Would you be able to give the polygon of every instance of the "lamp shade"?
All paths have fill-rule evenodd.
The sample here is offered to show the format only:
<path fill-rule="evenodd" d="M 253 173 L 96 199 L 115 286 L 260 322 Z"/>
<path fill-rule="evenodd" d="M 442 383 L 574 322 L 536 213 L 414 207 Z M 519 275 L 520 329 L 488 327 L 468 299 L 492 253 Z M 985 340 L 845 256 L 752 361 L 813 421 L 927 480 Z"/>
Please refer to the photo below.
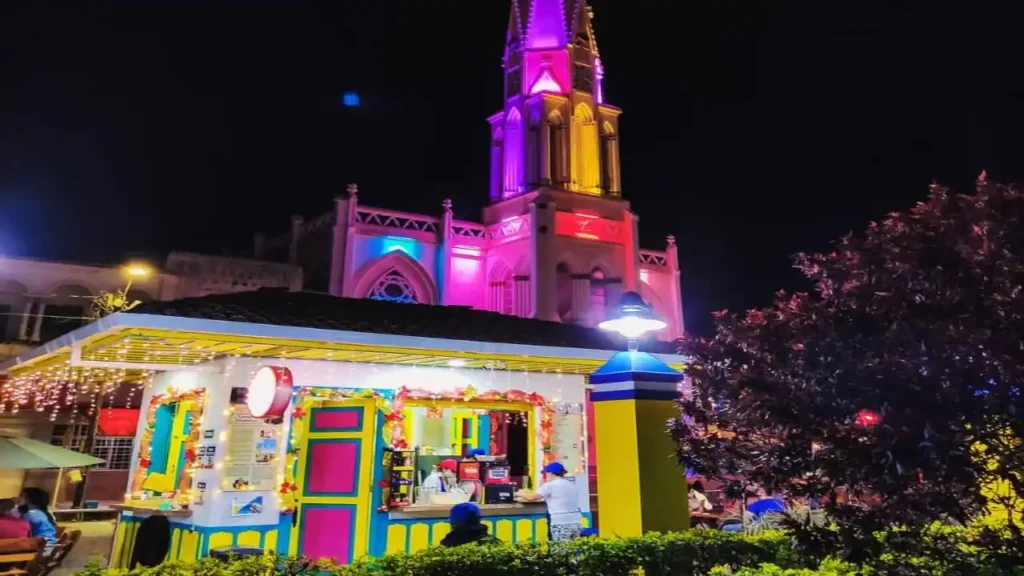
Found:
<path fill-rule="evenodd" d="M 664 328 L 668 325 L 656 316 L 648 305 L 637 292 L 630 291 L 623 294 L 620 299 L 618 313 L 614 318 L 599 323 L 601 329 L 618 332 L 628 339 L 633 340 L 648 332 L 656 331 Z"/>

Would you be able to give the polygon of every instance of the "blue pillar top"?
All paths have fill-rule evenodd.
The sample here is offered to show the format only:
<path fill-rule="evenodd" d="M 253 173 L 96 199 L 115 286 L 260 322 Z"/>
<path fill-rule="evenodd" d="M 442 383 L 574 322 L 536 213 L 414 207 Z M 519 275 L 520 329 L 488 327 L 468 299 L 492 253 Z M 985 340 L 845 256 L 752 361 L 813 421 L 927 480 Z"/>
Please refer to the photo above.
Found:
<path fill-rule="evenodd" d="M 679 397 L 678 384 L 682 381 L 683 375 L 649 353 L 632 350 L 618 353 L 607 362 L 590 375 L 590 382 L 594 387 L 591 397 L 592 401 L 599 401 L 633 399 L 673 400 Z"/>

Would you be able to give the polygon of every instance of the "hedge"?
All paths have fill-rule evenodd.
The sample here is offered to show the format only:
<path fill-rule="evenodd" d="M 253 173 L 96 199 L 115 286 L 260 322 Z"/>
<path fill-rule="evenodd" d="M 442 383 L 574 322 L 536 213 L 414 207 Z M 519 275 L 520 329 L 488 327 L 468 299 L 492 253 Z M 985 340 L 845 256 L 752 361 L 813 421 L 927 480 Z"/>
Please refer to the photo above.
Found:
<path fill-rule="evenodd" d="M 346 566 L 337 566 L 269 555 L 235 559 L 228 564 L 208 558 L 193 563 L 169 562 L 153 568 L 140 568 L 129 572 L 119 569 L 102 569 L 95 565 L 88 566 L 79 576 L 185 576 L 251 576 L 328 574 L 332 576 L 558 576 L 632 576 L 641 572 L 647 576 L 707 576 L 715 566 L 744 567 L 768 563 L 786 567 L 797 567 L 798 559 L 787 536 L 780 532 L 765 533 L 755 536 L 744 536 L 716 531 L 704 530 L 667 534 L 650 534 L 639 538 L 617 539 L 586 538 L 563 544 L 470 545 L 453 548 L 432 548 L 409 555 L 392 555 L 380 558 L 366 558 Z"/>
<path fill-rule="evenodd" d="M 89 566 L 78 576 L 333 576 L 637 576 L 940 576 L 983 576 L 1024 575 L 1019 561 L 979 548 L 973 530 L 938 526 L 915 534 L 896 530 L 877 536 L 886 551 L 868 566 L 855 566 L 829 558 L 815 567 L 797 552 L 792 539 L 781 531 L 766 532 L 753 536 L 703 530 L 620 539 L 586 538 L 560 544 L 468 545 L 455 548 L 432 548 L 409 555 L 392 555 L 379 558 L 366 558 L 345 567 L 274 555 L 241 558 L 225 563 L 211 558 L 189 563 L 169 562 L 153 568 L 142 568 L 130 571 Z"/>

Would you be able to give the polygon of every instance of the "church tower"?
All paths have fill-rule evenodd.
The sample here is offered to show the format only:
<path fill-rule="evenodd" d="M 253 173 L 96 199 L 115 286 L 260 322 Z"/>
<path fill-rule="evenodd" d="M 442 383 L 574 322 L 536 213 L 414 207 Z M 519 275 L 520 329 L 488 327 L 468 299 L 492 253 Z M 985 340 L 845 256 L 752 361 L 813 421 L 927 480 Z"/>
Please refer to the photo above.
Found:
<path fill-rule="evenodd" d="M 503 109 L 489 118 L 491 129 L 490 206 L 484 210 L 485 225 L 497 226 L 512 222 L 530 231 L 523 241 L 492 245 L 488 259 L 514 270 L 515 313 L 538 318 L 593 326 L 604 319 L 614 308 L 623 291 L 639 291 L 670 322 L 672 338 L 681 334 L 682 322 L 677 272 L 668 260 L 675 260 L 674 244 L 651 266 L 651 252 L 638 248 L 638 219 L 622 196 L 618 131 L 620 110 L 604 101 L 604 71 L 593 26 L 594 14 L 585 0 L 512 0 L 503 59 L 504 80 Z M 491 286 L 508 286 L 507 282 L 491 277 Z"/>
<path fill-rule="evenodd" d="M 594 15 L 584 0 L 512 0 L 504 59 L 504 109 L 492 117 L 491 202 L 499 202 L 542 187 L 548 187 L 597 197 L 617 197 L 621 194 L 616 130 L 620 110 L 603 102 L 603 70 L 591 21 Z"/>

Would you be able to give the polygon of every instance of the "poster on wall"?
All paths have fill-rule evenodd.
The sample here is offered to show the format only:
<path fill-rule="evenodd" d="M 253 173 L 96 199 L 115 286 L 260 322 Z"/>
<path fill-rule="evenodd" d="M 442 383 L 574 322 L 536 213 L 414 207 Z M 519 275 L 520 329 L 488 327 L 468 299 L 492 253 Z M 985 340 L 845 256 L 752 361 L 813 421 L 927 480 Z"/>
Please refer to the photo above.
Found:
<path fill-rule="evenodd" d="M 569 472 L 574 474 L 583 472 L 584 429 L 583 405 L 578 403 L 555 403 L 554 408 L 552 438 L 552 452 L 555 460 L 563 464 Z"/>
<path fill-rule="evenodd" d="M 280 446 L 279 437 L 282 425 L 269 424 L 264 420 L 253 417 L 244 406 L 235 406 L 230 421 L 225 456 L 225 465 L 222 486 L 222 490 L 275 490 L 280 456 Z"/>
<path fill-rule="evenodd" d="M 214 459 L 216 452 L 216 445 L 203 445 L 198 447 L 196 466 L 199 469 L 213 469 L 215 461 Z"/>
<path fill-rule="evenodd" d="M 263 496 L 233 496 L 231 502 L 231 515 L 234 517 L 259 515 L 263 509 Z"/>

